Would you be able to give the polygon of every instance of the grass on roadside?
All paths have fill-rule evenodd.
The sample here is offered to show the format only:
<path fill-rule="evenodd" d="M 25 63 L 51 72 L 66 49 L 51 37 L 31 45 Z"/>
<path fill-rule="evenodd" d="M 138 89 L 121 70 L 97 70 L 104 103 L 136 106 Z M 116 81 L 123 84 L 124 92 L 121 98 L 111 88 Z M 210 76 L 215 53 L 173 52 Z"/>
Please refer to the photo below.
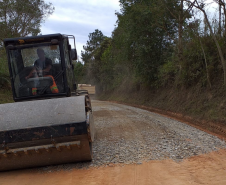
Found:
<path fill-rule="evenodd" d="M 11 90 L 9 90 L 1 89 L 0 92 L 0 104 L 6 103 L 10 103 L 14 102 L 13 99 L 12 93 Z"/>

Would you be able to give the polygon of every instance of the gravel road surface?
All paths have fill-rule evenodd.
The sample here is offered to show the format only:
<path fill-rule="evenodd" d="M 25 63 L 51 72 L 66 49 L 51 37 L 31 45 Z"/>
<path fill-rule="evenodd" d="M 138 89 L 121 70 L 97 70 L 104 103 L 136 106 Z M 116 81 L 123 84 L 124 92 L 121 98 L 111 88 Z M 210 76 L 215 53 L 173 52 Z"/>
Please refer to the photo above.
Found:
<path fill-rule="evenodd" d="M 72 164 L 68 164 L 50 167 L 42 168 L 42 170 L 52 171 L 65 169 L 68 170 L 75 168 L 83 168 L 96 167 L 117 164 L 141 164 L 145 161 L 156 160 L 171 159 L 178 162 L 186 158 L 226 148 L 226 143 L 215 136 L 209 134 L 199 130 L 184 123 L 144 110 L 125 105 L 108 102 L 98 101 L 94 100 L 92 103 L 96 133 L 95 141 L 93 144 L 93 161 L 89 162 Z"/>

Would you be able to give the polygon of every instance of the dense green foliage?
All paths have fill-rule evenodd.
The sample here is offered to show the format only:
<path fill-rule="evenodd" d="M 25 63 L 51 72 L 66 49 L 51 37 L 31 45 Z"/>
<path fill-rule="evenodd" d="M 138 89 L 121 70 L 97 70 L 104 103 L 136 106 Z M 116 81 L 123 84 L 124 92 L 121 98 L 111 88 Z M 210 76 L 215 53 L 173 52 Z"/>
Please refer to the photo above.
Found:
<path fill-rule="evenodd" d="M 118 19 L 117 26 L 112 33 L 112 37 L 110 38 L 104 36 L 101 31 L 97 30 L 90 34 L 89 38 L 82 54 L 84 63 L 83 69 L 86 75 L 86 80 L 97 85 L 100 91 L 111 91 L 125 84 L 130 84 L 131 89 L 126 90 L 138 90 L 143 87 L 151 89 L 156 89 L 166 87 L 188 88 L 197 85 L 203 88 L 212 88 L 216 81 L 222 86 L 225 85 L 224 76 L 226 72 L 224 68 L 226 51 L 225 42 L 225 21 L 217 21 L 223 18 L 216 19 L 216 17 L 213 22 L 210 17 L 205 17 L 206 14 L 205 9 L 207 5 L 205 2 L 182 0 L 120 0 L 121 11 L 116 13 Z M 225 13 L 225 3 L 222 1 L 213 1 L 221 7 L 218 9 Z M 203 20 L 195 18 L 197 14 L 203 14 Z M 97 45 L 92 44 L 97 42 Z"/>
<path fill-rule="evenodd" d="M 0 60 L 0 88 L 7 88 L 5 87 L 9 86 L 10 82 L 9 84 L 9 73 L 7 61 L 5 51 L 2 49 L 0 49 L 0 57 L 1 55 Z"/>
<path fill-rule="evenodd" d="M 53 5 L 50 3 L 46 3 L 42 0 L 2 0 L 0 3 L 0 88 L 9 88 L 9 77 L 7 60 L 5 51 L 3 48 L 3 39 L 7 38 L 20 37 L 24 37 L 30 35 L 37 35 L 41 32 L 40 28 L 42 23 L 47 17 L 53 13 L 54 9 Z"/>
<path fill-rule="evenodd" d="M 85 73 L 83 65 L 80 61 L 76 62 L 73 63 L 74 67 L 75 81 L 78 83 L 84 83 L 84 79 Z"/>
<path fill-rule="evenodd" d="M 4 38 L 19 37 L 24 37 L 30 34 L 35 35 L 36 35 L 41 32 L 40 28 L 41 24 L 45 19 L 48 15 L 52 14 L 54 10 L 54 8 L 51 3 L 47 4 L 42 0 L 4 0 L 0 2 L 0 29 L 1 31 L 0 38 L 1 42 Z"/>

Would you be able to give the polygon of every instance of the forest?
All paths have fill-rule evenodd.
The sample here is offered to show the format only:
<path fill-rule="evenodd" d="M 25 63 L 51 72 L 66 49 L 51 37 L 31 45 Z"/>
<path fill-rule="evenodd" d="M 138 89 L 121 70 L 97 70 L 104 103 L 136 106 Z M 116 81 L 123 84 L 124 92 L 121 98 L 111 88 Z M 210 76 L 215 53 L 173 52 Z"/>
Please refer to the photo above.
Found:
<path fill-rule="evenodd" d="M 226 85 L 226 49 L 225 45 L 226 27 L 225 22 L 226 12 L 224 0 L 207 1 L 167 0 L 120 0 L 121 7 L 121 11 L 116 13 L 118 20 L 111 37 L 107 37 L 98 29 L 89 34 L 89 39 L 84 47 L 84 51 L 81 55 L 84 63 L 84 74 L 78 74 L 79 77 L 86 75 L 85 81 L 92 81 L 92 83 L 97 84 L 100 91 L 110 91 L 120 86 L 123 82 L 128 81 L 138 88 L 146 88 L 157 89 L 161 87 L 170 87 L 174 86 L 187 88 L 197 85 L 204 88 L 212 88 L 216 84 L 222 86 Z M 81 64 L 77 64 L 78 69 L 82 67 Z"/>

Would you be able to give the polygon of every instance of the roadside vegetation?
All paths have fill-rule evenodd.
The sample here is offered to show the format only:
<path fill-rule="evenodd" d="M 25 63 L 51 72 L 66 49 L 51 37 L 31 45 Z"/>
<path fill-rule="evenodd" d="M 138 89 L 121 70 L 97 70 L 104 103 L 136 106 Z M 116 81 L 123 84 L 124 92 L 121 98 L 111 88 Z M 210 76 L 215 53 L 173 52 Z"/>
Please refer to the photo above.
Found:
<path fill-rule="evenodd" d="M 100 98 L 138 104 L 143 104 L 161 109 L 180 113 L 194 117 L 198 119 L 204 119 L 214 121 L 226 122 L 226 42 L 226 4 L 224 0 L 203 1 L 175 0 L 144 0 L 140 1 L 134 0 L 120 0 L 121 11 L 116 13 L 117 19 L 117 25 L 112 33 L 112 37 L 107 37 L 98 29 L 89 34 L 89 39 L 84 47 L 84 51 L 81 54 L 83 62 L 84 82 L 95 84 Z"/>
<path fill-rule="evenodd" d="M 11 89 L 10 84 L 10 80 L 8 66 L 5 51 L 2 49 L 0 49 L 0 80 L 0 104 L 3 103 L 8 103 L 13 102 Z"/>

